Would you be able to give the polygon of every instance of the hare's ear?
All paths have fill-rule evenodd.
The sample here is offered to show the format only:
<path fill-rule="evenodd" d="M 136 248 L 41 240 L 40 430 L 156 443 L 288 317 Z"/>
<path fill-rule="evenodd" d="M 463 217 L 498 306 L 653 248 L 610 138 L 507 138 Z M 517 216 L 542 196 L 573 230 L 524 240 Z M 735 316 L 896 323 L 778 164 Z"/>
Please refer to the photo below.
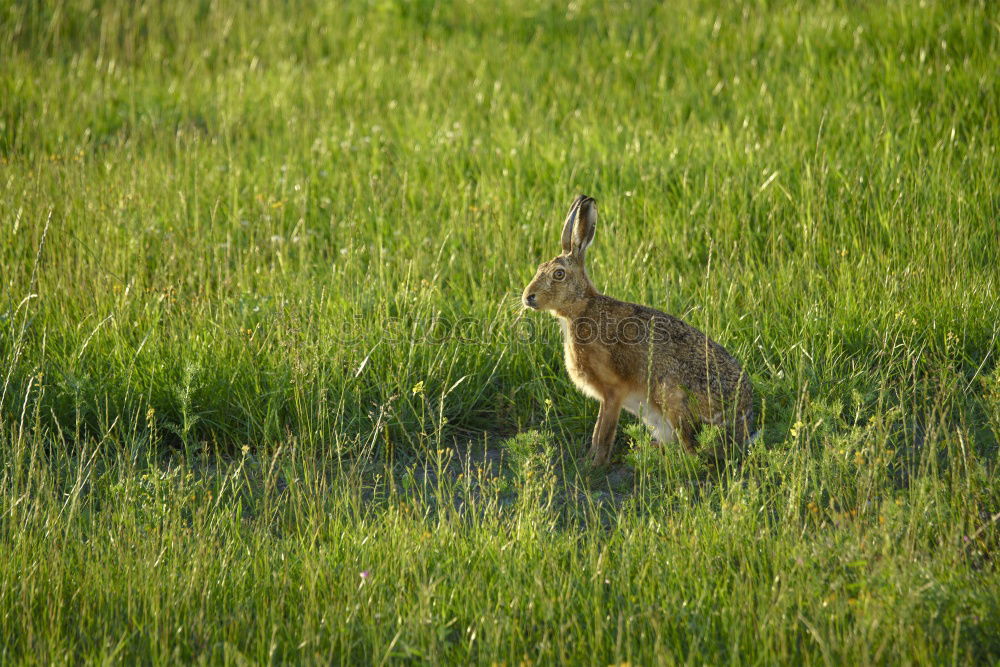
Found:
<path fill-rule="evenodd" d="M 587 195 L 580 195 L 574 201 L 565 220 L 562 236 L 562 246 L 565 254 L 575 256 L 582 261 L 587 248 L 593 240 L 596 231 L 597 215 L 596 201 Z"/>

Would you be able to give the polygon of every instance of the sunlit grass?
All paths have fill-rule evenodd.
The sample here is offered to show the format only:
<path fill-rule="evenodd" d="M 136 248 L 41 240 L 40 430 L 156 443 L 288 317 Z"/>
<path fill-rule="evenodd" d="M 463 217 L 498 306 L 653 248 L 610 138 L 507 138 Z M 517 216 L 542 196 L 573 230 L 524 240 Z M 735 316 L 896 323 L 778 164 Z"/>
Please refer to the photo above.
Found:
<path fill-rule="evenodd" d="M 248 6 L 232 3 L 6 3 L 0 9 L 0 463 L 0 660 L 292 661 L 611 662 L 941 662 L 997 659 L 1000 652 L 996 458 L 1000 419 L 998 272 L 999 14 L 991 3 L 905 2 L 886 5 L 575 2 L 560 6 L 504 1 L 488 12 L 469 1 Z M 562 367 L 558 325 L 548 317 L 520 311 L 518 295 L 539 261 L 556 253 L 562 213 L 579 191 L 597 197 L 601 217 L 588 268 L 599 289 L 682 316 L 721 342 L 742 361 L 758 389 L 763 436 L 741 460 L 714 469 L 674 448 L 654 451 L 637 423 L 624 422 L 610 472 L 580 466 L 597 406 L 574 390 Z"/>

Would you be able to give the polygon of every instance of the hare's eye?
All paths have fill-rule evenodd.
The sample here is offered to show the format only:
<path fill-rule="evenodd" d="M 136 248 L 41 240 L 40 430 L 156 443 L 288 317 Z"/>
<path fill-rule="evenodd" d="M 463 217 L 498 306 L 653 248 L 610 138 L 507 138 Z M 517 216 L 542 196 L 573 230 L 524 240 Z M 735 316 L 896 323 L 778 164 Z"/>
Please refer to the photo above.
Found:
<path fill-rule="evenodd" d="M 565 271 L 562 269 L 559 269 L 555 270 L 553 275 L 556 280 L 562 280 L 565 276 Z"/>

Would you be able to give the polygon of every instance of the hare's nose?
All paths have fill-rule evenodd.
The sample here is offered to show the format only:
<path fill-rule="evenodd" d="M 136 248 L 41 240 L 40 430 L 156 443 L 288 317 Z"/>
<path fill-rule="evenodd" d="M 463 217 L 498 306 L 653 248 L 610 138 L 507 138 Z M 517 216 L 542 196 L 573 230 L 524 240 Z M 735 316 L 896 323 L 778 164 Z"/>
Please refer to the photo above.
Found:
<path fill-rule="evenodd" d="M 525 304 L 532 308 L 537 308 L 536 295 L 534 294 L 529 294 L 525 299 Z"/>

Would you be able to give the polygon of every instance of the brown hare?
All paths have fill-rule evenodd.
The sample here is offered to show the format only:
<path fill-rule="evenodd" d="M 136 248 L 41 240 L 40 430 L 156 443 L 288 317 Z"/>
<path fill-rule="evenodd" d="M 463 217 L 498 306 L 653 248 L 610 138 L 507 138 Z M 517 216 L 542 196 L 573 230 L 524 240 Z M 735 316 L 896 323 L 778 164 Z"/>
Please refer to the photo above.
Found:
<path fill-rule="evenodd" d="M 697 453 L 698 432 L 708 424 L 720 427 L 723 442 L 709 454 L 718 460 L 727 449 L 744 445 L 751 437 L 753 388 L 741 366 L 723 347 L 692 326 L 675 317 L 647 307 L 613 299 L 596 291 L 585 270 L 585 254 L 595 235 L 597 216 L 596 200 L 582 194 L 574 200 L 562 229 L 562 254 L 541 264 L 523 293 L 523 303 L 527 308 L 549 311 L 559 319 L 564 335 L 565 366 L 577 388 L 601 403 L 587 458 L 597 467 L 608 464 L 621 409 L 626 409 L 649 425 L 654 440 L 663 444 L 676 437 L 690 453 Z"/>

